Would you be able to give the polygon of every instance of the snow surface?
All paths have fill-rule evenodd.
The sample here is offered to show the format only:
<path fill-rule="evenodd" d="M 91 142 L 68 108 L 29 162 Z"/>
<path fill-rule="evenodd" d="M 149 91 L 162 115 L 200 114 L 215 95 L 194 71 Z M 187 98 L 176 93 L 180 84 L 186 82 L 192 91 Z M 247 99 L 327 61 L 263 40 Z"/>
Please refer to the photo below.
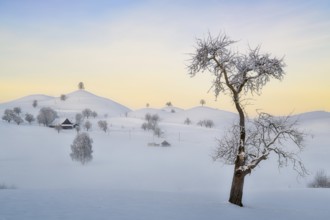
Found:
<path fill-rule="evenodd" d="M 14 190 L 0 190 L 0 219 L 162 219 L 330 219 L 329 205 L 330 201 L 330 191 L 326 189 L 311 189 L 305 188 L 317 170 L 323 169 L 330 174 L 328 156 L 330 152 L 330 114 L 314 112 L 299 116 L 301 128 L 314 135 L 307 140 L 306 149 L 301 156 L 311 174 L 306 178 L 299 178 L 291 168 L 277 169 L 275 156 L 261 163 L 250 176 L 247 176 L 243 201 L 245 208 L 240 208 L 227 203 L 233 167 L 212 161 L 210 155 L 216 146 L 216 139 L 221 137 L 226 126 L 230 125 L 237 115 L 232 113 L 206 107 L 198 107 L 186 110 L 180 109 L 174 113 L 161 109 L 146 108 L 124 114 L 127 109 L 118 104 L 84 91 L 78 91 L 68 95 L 67 103 L 48 96 L 39 105 L 57 103 L 52 106 L 62 110 L 62 116 L 69 116 L 85 107 L 82 103 L 87 102 L 90 108 L 100 112 L 110 112 L 107 103 L 119 111 L 114 116 L 105 118 L 101 115 L 91 121 L 93 126 L 89 134 L 93 139 L 93 160 L 84 166 L 70 159 L 70 147 L 76 134 L 75 130 L 62 130 L 59 134 L 53 129 L 41 126 L 36 123 L 18 125 L 0 120 L 0 184 L 14 185 L 18 188 Z M 161 119 L 159 126 L 165 132 L 163 138 L 157 138 L 140 128 L 146 113 L 158 114 Z M 33 96 L 0 105 L 0 113 L 11 105 L 22 107 L 23 112 L 38 113 L 32 106 Z M 198 120 L 209 119 L 216 123 L 213 129 L 196 126 Z M 100 119 L 109 121 L 109 132 L 105 133 L 98 128 L 97 123 Z M 161 143 L 164 139 L 171 143 L 171 147 L 148 147 L 149 142 Z M 193 121 L 193 125 L 183 125 L 184 120 L 188 117 Z"/>

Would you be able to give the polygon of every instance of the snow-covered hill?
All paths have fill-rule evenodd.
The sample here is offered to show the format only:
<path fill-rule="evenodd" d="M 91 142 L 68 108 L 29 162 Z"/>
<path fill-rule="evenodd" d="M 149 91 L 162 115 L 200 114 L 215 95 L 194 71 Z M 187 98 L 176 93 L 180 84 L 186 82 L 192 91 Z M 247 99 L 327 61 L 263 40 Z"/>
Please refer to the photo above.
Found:
<path fill-rule="evenodd" d="M 72 115 L 82 111 L 85 107 L 97 112 L 97 113 L 102 116 L 106 114 L 110 117 L 119 116 L 124 116 L 130 109 L 120 104 L 109 99 L 98 96 L 91 93 L 85 90 L 78 90 L 73 92 L 66 95 L 66 100 L 61 100 L 60 97 L 54 97 L 42 95 L 32 95 L 28 96 L 6 103 L 0 104 L 0 112 L 4 112 L 4 109 L 9 108 L 20 107 L 23 112 L 27 112 L 35 114 L 38 112 L 41 107 L 50 107 L 54 109 L 59 113 L 61 117 L 72 117 Z M 32 105 L 34 100 L 37 100 L 38 106 L 34 109 Z"/>

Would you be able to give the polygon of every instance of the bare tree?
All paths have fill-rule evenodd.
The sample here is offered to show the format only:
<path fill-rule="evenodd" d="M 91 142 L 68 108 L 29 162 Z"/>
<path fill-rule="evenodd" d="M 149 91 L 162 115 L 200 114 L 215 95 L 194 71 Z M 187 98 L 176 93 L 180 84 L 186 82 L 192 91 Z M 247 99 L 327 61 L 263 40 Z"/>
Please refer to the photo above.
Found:
<path fill-rule="evenodd" d="M 83 132 L 79 134 L 78 133 L 74 140 L 72 145 L 71 146 L 72 153 L 70 155 L 73 161 L 74 160 L 80 162 L 84 165 L 84 164 L 91 161 L 93 157 L 92 154 L 93 153 L 92 146 L 93 141 L 89 136 L 87 133 Z"/>
<path fill-rule="evenodd" d="M 308 184 L 308 187 L 313 188 L 330 188 L 330 176 L 327 176 L 324 170 L 321 170 L 317 171 L 312 182 Z"/>
<path fill-rule="evenodd" d="M 38 103 L 38 101 L 37 100 L 33 100 L 32 106 L 35 108 L 37 107 Z"/>
<path fill-rule="evenodd" d="M 84 123 L 85 130 L 86 129 L 88 132 L 89 130 L 92 126 L 91 122 L 87 121 Z"/>
<path fill-rule="evenodd" d="M 202 106 L 206 103 L 204 99 L 202 99 L 201 98 L 200 103 Z"/>
<path fill-rule="evenodd" d="M 98 121 L 99 128 L 105 132 L 108 130 L 108 125 L 107 121 L 103 120 L 99 120 L 101 121 Z"/>
<path fill-rule="evenodd" d="M 30 125 L 34 120 L 35 122 L 35 119 L 33 115 L 28 113 L 26 113 L 25 115 L 25 119 Z"/>
<path fill-rule="evenodd" d="M 57 112 L 51 108 L 49 107 L 45 107 L 41 108 L 37 117 L 38 123 L 43 125 L 48 126 L 57 118 Z"/>
<path fill-rule="evenodd" d="M 276 152 L 277 150 L 265 151 L 261 159 L 256 156 L 257 161 L 252 162 L 248 159 L 246 150 L 247 144 L 246 113 L 244 112 L 242 100 L 244 95 L 248 93 L 260 95 L 262 89 L 272 78 L 280 80 L 284 77 L 285 73 L 283 69 L 285 65 L 283 59 L 279 59 L 268 54 L 262 54 L 259 47 L 249 49 L 247 54 L 242 54 L 232 49 L 230 46 L 236 42 L 232 40 L 225 34 L 221 34 L 217 37 L 212 37 L 210 33 L 206 39 L 198 39 L 195 53 L 192 56 L 191 63 L 188 68 L 189 74 L 194 77 L 198 72 L 209 71 L 215 76 L 212 87 L 217 98 L 221 93 L 230 95 L 230 96 L 239 115 L 239 119 L 238 130 L 233 138 L 230 150 L 234 156 L 234 165 L 235 165 L 229 202 L 243 207 L 242 201 L 244 181 L 246 174 L 256 167 L 252 164 L 259 164 L 260 161 L 267 158 L 269 152 Z M 296 136 L 300 138 L 298 144 L 299 147 L 304 137 L 299 133 L 289 134 L 281 132 L 276 140 L 280 137 L 284 136 L 288 138 Z M 267 131 L 271 131 L 274 126 L 269 124 L 269 128 L 262 126 Z M 306 170 L 304 168 L 299 174 L 305 174 Z M 261 120 L 268 115 L 261 114 Z M 266 142 L 268 146 L 272 142 Z M 267 133 L 260 133 L 259 136 L 265 134 Z M 279 155 L 281 155 L 281 151 L 278 151 Z M 284 158 L 288 158 L 286 155 Z"/>
<path fill-rule="evenodd" d="M 79 82 L 78 87 L 78 89 L 83 90 L 85 89 L 84 84 L 83 82 Z"/>

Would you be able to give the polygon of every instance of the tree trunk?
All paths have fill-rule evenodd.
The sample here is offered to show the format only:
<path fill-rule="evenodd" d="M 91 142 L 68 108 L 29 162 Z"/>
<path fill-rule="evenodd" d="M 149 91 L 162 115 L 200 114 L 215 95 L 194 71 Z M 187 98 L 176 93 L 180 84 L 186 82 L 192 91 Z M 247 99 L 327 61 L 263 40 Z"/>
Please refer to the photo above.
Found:
<path fill-rule="evenodd" d="M 229 202 L 236 205 L 243 207 L 242 201 L 243 193 L 244 182 L 245 174 L 244 176 L 241 172 L 237 172 L 236 169 L 236 165 L 235 168 L 232 183 L 230 195 Z"/>

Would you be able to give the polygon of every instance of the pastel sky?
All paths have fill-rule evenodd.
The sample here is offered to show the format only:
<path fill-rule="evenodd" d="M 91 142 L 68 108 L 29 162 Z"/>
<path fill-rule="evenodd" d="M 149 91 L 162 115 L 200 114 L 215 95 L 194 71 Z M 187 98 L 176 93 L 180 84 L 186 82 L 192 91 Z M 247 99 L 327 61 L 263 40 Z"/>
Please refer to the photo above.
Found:
<path fill-rule="evenodd" d="M 77 84 L 82 81 L 88 91 L 112 99 L 133 109 L 143 108 L 148 102 L 153 107 L 163 107 L 169 100 L 177 107 L 188 108 L 198 105 L 201 99 L 205 99 L 206 105 L 224 110 L 235 111 L 230 99 L 221 95 L 216 102 L 212 92 L 208 93 L 212 79 L 211 73 L 200 74 L 193 78 L 188 75 L 186 67 L 189 63 L 189 53 L 194 52 L 195 39 L 205 37 L 209 31 L 213 36 L 223 31 L 233 39 L 239 41 L 235 47 L 241 51 L 260 45 L 262 51 L 271 53 L 278 57 L 285 57 L 287 75 L 282 82 L 273 81 L 265 87 L 261 96 L 248 97 L 246 111 L 253 116 L 256 109 L 276 114 L 298 113 L 307 111 L 320 110 L 330 111 L 330 0 L 297 1 L 265 1 L 253 0 L 249 1 L 193 0 L 136 1 L 130 0 L 55 0 L 51 1 L 37 0 L 0 0 L 0 103 L 32 94 L 43 94 L 57 96 L 77 90 Z"/>

